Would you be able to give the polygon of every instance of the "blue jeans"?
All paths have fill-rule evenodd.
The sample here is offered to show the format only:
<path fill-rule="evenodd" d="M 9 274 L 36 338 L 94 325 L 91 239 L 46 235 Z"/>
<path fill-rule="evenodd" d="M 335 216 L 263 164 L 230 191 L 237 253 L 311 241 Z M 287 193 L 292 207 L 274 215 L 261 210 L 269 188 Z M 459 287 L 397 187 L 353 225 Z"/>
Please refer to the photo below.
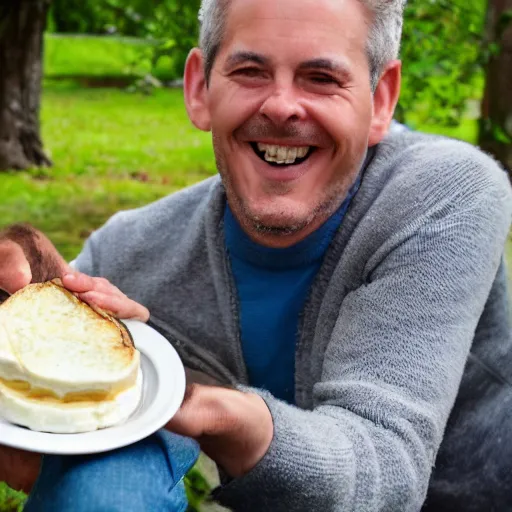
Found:
<path fill-rule="evenodd" d="M 25 507 L 24 512 L 155 512 L 184 512 L 188 505 L 183 480 L 184 475 L 193 466 L 199 454 L 199 446 L 195 441 L 162 430 L 142 441 L 121 449 L 97 455 L 77 456 L 44 456 L 40 474 Z"/>

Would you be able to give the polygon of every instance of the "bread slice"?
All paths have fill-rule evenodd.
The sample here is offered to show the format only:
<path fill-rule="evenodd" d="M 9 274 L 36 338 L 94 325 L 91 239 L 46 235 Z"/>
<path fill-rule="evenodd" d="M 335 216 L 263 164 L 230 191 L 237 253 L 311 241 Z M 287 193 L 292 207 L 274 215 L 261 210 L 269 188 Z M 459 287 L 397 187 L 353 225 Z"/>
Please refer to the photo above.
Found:
<path fill-rule="evenodd" d="M 34 429 L 52 432 L 83 432 L 112 425 L 127 418 L 137 406 L 141 396 L 140 355 L 124 325 L 106 312 L 91 307 L 64 288 L 58 279 L 47 283 L 29 285 L 12 296 L 0 306 L 0 415 L 9 420 Z"/>

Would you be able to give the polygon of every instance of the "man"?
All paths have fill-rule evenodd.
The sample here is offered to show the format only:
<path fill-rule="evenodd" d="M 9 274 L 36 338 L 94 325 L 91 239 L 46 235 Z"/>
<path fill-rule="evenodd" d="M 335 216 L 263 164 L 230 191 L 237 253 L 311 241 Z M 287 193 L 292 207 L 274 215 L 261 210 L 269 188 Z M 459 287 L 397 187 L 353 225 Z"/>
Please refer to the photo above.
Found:
<path fill-rule="evenodd" d="M 65 459 L 47 456 L 27 510 L 182 510 L 185 506 L 179 480 L 197 453 L 188 438 L 195 438 L 221 469 L 223 480 L 214 497 L 238 511 L 328 511 L 507 510 L 512 507 L 509 445 L 512 353 L 502 256 L 511 218 L 512 202 L 508 181 L 495 162 L 467 144 L 409 132 L 387 135 L 400 88 L 399 45 L 403 6 L 401 0 L 205 0 L 202 7 L 201 49 L 192 50 L 185 69 L 185 100 L 190 119 L 200 130 L 212 130 L 218 176 L 139 210 L 118 214 L 91 237 L 75 264 L 81 273 L 72 273 L 47 240 L 18 228 L 4 234 L 1 286 L 11 293 L 32 280 L 64 275 L 64 285 L 88 300 L 121 316 L 147 320 L 173 343 L 188 368 L 216 382 L 219 386 L 192 385 L 182 408 L 163 432 L 131 447 L 99 457 Z"/>

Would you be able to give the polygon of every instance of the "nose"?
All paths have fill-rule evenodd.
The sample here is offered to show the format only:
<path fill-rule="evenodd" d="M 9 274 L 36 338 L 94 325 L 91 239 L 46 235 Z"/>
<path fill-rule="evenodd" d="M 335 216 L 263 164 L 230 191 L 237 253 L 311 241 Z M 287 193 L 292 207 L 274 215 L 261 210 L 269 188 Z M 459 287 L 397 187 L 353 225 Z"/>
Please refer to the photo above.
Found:
<path fill-rule="evenodd" d="M 260 113 L 272 121 L 275 125 L 280 125 L 290 121 L 303 120 L 306 116 L 306 112 L 304 108 L 301 104 L 297 93 L 294 89 L 293 84 L 282 84 L 276 86 L 260 107 Z"/>

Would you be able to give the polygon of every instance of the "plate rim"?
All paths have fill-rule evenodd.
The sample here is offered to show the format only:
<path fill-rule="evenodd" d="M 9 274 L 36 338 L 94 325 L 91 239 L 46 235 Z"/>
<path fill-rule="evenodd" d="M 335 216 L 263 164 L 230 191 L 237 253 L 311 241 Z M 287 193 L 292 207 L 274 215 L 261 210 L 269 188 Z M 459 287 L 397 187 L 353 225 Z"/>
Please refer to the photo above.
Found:
<path fill-rule="evenodd" d="M 143 356 L 147 358 L 153 367 L 157 381 L 157 391 L 148 409 L 134 420 L 129 419 L 122 424 L 90 432 L 71 434 L 57 434 L 34 431 L 8 422 L 0 418 L 0 445 L 46 455 L 83 455 L 107 452 L 133 444 L 148 437 L 163 427 L 178 411 L 185 396 L 186 380 L 184 365 L 175 348 L 159 331 L 147 324 L 137 320 L 126 320 L 122 320 L 128 329 L 134 341 L 135 346 Z M 173 393 L 166 393 L 165 383 L 173 383 Z M 136 431 L 129 427 L 140 422 L 143 424 Z M 173 370 L 172 377 L 166 376 L 169 366 Z M 151 334 L 147 337 L 143 336 L 144 331 Z M 162 351 L 169 353 L 162 358 Z M 145 423 L 143 419 L 149 415 L 149 419 Z M 26 435 L 19 435 L 22 431 Z"/>

